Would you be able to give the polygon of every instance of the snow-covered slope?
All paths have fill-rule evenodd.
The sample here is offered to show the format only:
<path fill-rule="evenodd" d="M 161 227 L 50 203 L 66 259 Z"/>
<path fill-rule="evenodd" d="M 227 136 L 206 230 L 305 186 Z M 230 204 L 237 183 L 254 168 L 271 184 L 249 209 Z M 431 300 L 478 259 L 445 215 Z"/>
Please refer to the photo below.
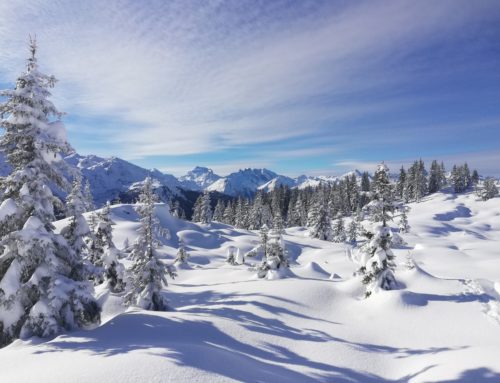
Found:
<path fill-rule="evenodd" d="M 257 190 L 262 190 L 266 192 L 269 192 L 273 190 L 282 186 L 286 186 L 292 188 L 296 186 L 297 185 L 296 180 L 285 176 L 279 175 L 278 176 L 269 181 L 264 184 L 259 186 Z"/>
<path fill-rule="evenodd" d="M 197 166 L 193 170 L 189 171 L 186 175 L 180 177 L 179 180 L 184 188 L 191 190 L 196 190 L 200 191 L 205 189 L 221 178 L 221 177 L 213 172 L 212 169 Z"/>
<path fill-rule="evenodd" d="M 178 270 L 179 276 L 165 289 L 173 311 L 157 313 L 132 309 L 124 311 L 117 296 L 99 295 L 104 306 L 103 323 L 98 329 L 71 332 L 47 341 L 36 340 L 18 341 L 0 351 L 0 382 L 138 382 L 218 382 L 241 381 L 258 382 L 496 382 L 500 381 L 500 216 L 500 197 L 482 203 L 472 194 L 458 195 L 439 193 L 412 207 L 409 218 L 413 231 L 405 236 L 408 245 L 395 250 L 398 266 L 396 276 L 402 286 L 400 290 L 381 292 L 365 300 L 359 278 L 352 276 L 357 267 L 346 254 L 346 246 L 308 238 L 303 228 L 288 229 L 285 239 L 292 263 L 289 277 L 281 280 L 258 280 L 249 267 L 260 260 L 247 259 L 245 266 L 230 266 L 224 262 L 228 246 L 235 246 L 246 252 L 258 243 L 258 233 L 235 229 L 224 224 L 199 225 L 171 218 L 166 207 L 158 205 L 157 212 L 162 225 L 169 228 L 171 235 L 161 250 L 165 262 L 172 263 L 180 238 L 191 255 L 189 266 Z M 134 239 L 138 226 L 138 218 L 131 205 L 112 206 L 115 241 L 119 247 L 126 238 Z M 408 271 L 402 265 L 410 252 L 418 267 Z"/>

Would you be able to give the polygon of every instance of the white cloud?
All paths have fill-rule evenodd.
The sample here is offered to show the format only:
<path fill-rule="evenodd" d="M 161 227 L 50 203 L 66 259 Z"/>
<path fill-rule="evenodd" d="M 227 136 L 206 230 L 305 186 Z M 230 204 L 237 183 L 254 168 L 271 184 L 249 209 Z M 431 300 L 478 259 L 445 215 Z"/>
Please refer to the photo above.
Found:
<path fill-rule="evenodd" d="M 391 104 L 380 100 L 344 101 L 333 108 L 330 104 L 313 104 L 310 100 L 326 96 L 350 100 L 353 94 L 406 81 L 409 74 L 418 76 L 418 65 L 407 67 L 404 71 L 396 70 L 394 64 L 433 36 L 445 37 L 460 30 L 463 25 L 487 16 L 494 3 L 483 2 L 479 5 L 466 2 L 410 2 L 364 2 L 329 8 L 327 12 L 317 12 L 311 17 L 290 14 L 286 22 L 251 2 L 239 2 L 241 9 L 231 13 L 227 4 L 219 2 L 154 2 L 146 6 L 140 2 L 112 2 L 92 1 L 78 2 L 27 0 L 0 3 L 0 55 L 1 81 L 12 81 L 22 65 L 26 53 L 25 42 L 27 34 L 36 32 L 40 42 L 40 58 L 43 69 L 56 75 L 61 80 L 55 91 L 56 102 L 68 113 L 108 118 L 117 123 L 104 126 L 73 127 L 98 133 L 100 139 L 109 141 L 109 152 L 130 159 L 155 155 L 176 155 L 209 152 L 244 144 L 256 144 L 305 135 L 319 135 L 325 123 L 342 135 L 339 122 L 357 115 L 380 113 L 391 109 Z M 276 7 L 283 12 L 288 8 L 277 1 Z"/>

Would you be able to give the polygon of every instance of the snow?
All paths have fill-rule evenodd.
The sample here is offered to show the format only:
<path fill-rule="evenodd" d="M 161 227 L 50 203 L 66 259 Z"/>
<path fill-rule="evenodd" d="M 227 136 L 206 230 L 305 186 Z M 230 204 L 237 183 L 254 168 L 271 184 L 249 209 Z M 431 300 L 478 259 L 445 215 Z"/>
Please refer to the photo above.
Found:
<path fill-rule="evenodd" d="M 500 198 L 482 202 L 471 193 L 460 195 L 438 193 L 411 207 L 408 217 L 412 230 L 403 236 L 407 244 L 394 249 L 398 266 L 395 275 L 401 286 L 399 290 L 377 292 L 367 299 L 363 299 L 364 287 L 353 273 L 358 267 L 349 257 L 346 245 L 307 238 L 305 228 L 287 228 L 284 238 L 291 264 L 290 271 L 279 279 L 257 279 L 251 267 L 260 263 L 261 257 L 246 259 L 244 265 L 230 266 L 225 259 L 232 246 L 244 254 L 259 245 L 258 232 L 242 230 L 218 223 L 200 225 L 172 218 L 165 205 L 157 204 L 156 213 L 162 226 L 169 229 L 171 237 L 162 239 L 164 246 L 159 250 L 164 262 L 173 264 L 180 238 L 189 254 L 189 267 L 178 269 L 179 276 L 168 284 L 165 293 L 173 310 L 169 312 L 150 312 L 122 307 L 116 295 L 104 293 L 98 298 L 104 308 L 102 325 L 96 329 L 66 333 L 49 340 L 19 340 L 0 350 L 0 382 L 102 382 L 225 382 L 234 381 L 289 382 L 379 382 L 390 381 L 415 382 L 500 382 L 500 260 L 498 249 L 500 238 Z M 111 213 L 115 243 L 120 244 L 128 237 L 132 243 L 140 224 L 132 205 L 113 205 Z M 409 251 L 416 265 L 408 271 L 403 265 Z M 55 225 L 60 229 L 66 221 L 58 221 Z"/>
<path fill-rule="evenodd" d="M 189 171 L 186 175 L 180 177 L 179 180 L 182 184 L 183 187 L 191 190 L 202 191 L 208 187 L 221 178 L 221 177 L 213 172 L 212 169 L 197 166 L 193 170 Z"/>
<path fill-rule="evenodd" d="M 12 198 L 8 198 L 3 201 L 0 205 L 0 222 L 3 221 L 9 216 L 17 214 L 18 210 L 18 208 L 15 202 Z"/>

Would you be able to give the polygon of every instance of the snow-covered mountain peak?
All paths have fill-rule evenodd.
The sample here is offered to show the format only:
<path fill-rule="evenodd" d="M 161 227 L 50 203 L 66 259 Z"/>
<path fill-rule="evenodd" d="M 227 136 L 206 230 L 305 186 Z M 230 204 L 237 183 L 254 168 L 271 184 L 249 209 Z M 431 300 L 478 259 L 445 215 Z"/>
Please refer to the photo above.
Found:
<path fill-rule="evenodd" d="M 186 175 L 180 177 L 179 180 L 182 183 L 183 187 L 193 190 L 203 190 L 221 178 L 221 177 L 213 172 L 213 170 L 206 167 L 196 166 L 193 170 L 189 171 Z"/>

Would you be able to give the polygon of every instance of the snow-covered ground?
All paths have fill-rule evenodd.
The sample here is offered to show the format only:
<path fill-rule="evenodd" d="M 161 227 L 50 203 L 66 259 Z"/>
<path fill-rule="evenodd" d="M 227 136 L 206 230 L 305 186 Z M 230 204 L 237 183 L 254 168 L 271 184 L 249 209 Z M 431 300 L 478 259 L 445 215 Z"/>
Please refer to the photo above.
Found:
<path fill-rule="evenodd" d="M 102 326 L 92 330 L 71 332 L 49 340 L 18 341 L 0 350 L 0 382 L 208 382 L 231 381 L 262 382 L 363 382 L 395 381 L 402 382 L 500 382 L 500 197 L 483 203 L 472 194 L 458 195 L 439 193 L 412 207 L 409 217 L 412 233 L 404 235 L 408 245 L 395 250 L 399 266 L 396 275 L 401 285 L 400 290 L 381 292 L 365 300 L 359 278 L 352 275 L 357 267 L 349 258 L 345 245 L 309 239 L 304 229 L 288 229 L 285 238 L 292 264 L 289 277 L 277 280 L 258 280 L 249 268 L 258 260 L 247 259 L 247 265 L 231 266 L 225 262 L 227 248 L 234 245 L 247 252 L 258 243 L 258 235 L 221 224 L 199 225 L 171 218 L 164 206 L 158 206 L 157 211 L 162 224 L 172 232 L 161 251 L 167 263 L 172 263 L 181 237 L 191 257 L 189 266 L 178 269 L 178 277 L 165 289 L 173 310 L 169 312 L 124 311 L 118 297 L 101 293 L 100 300 L 104 306 Z M 119 248 L 126 238 L 132 241 L 138 226 L 137 217 L 131 205 L 115 205 L 113 211 L 115 242 Z M 409 271 L 402 265 L 409 251 L 419 267 Z"/>

